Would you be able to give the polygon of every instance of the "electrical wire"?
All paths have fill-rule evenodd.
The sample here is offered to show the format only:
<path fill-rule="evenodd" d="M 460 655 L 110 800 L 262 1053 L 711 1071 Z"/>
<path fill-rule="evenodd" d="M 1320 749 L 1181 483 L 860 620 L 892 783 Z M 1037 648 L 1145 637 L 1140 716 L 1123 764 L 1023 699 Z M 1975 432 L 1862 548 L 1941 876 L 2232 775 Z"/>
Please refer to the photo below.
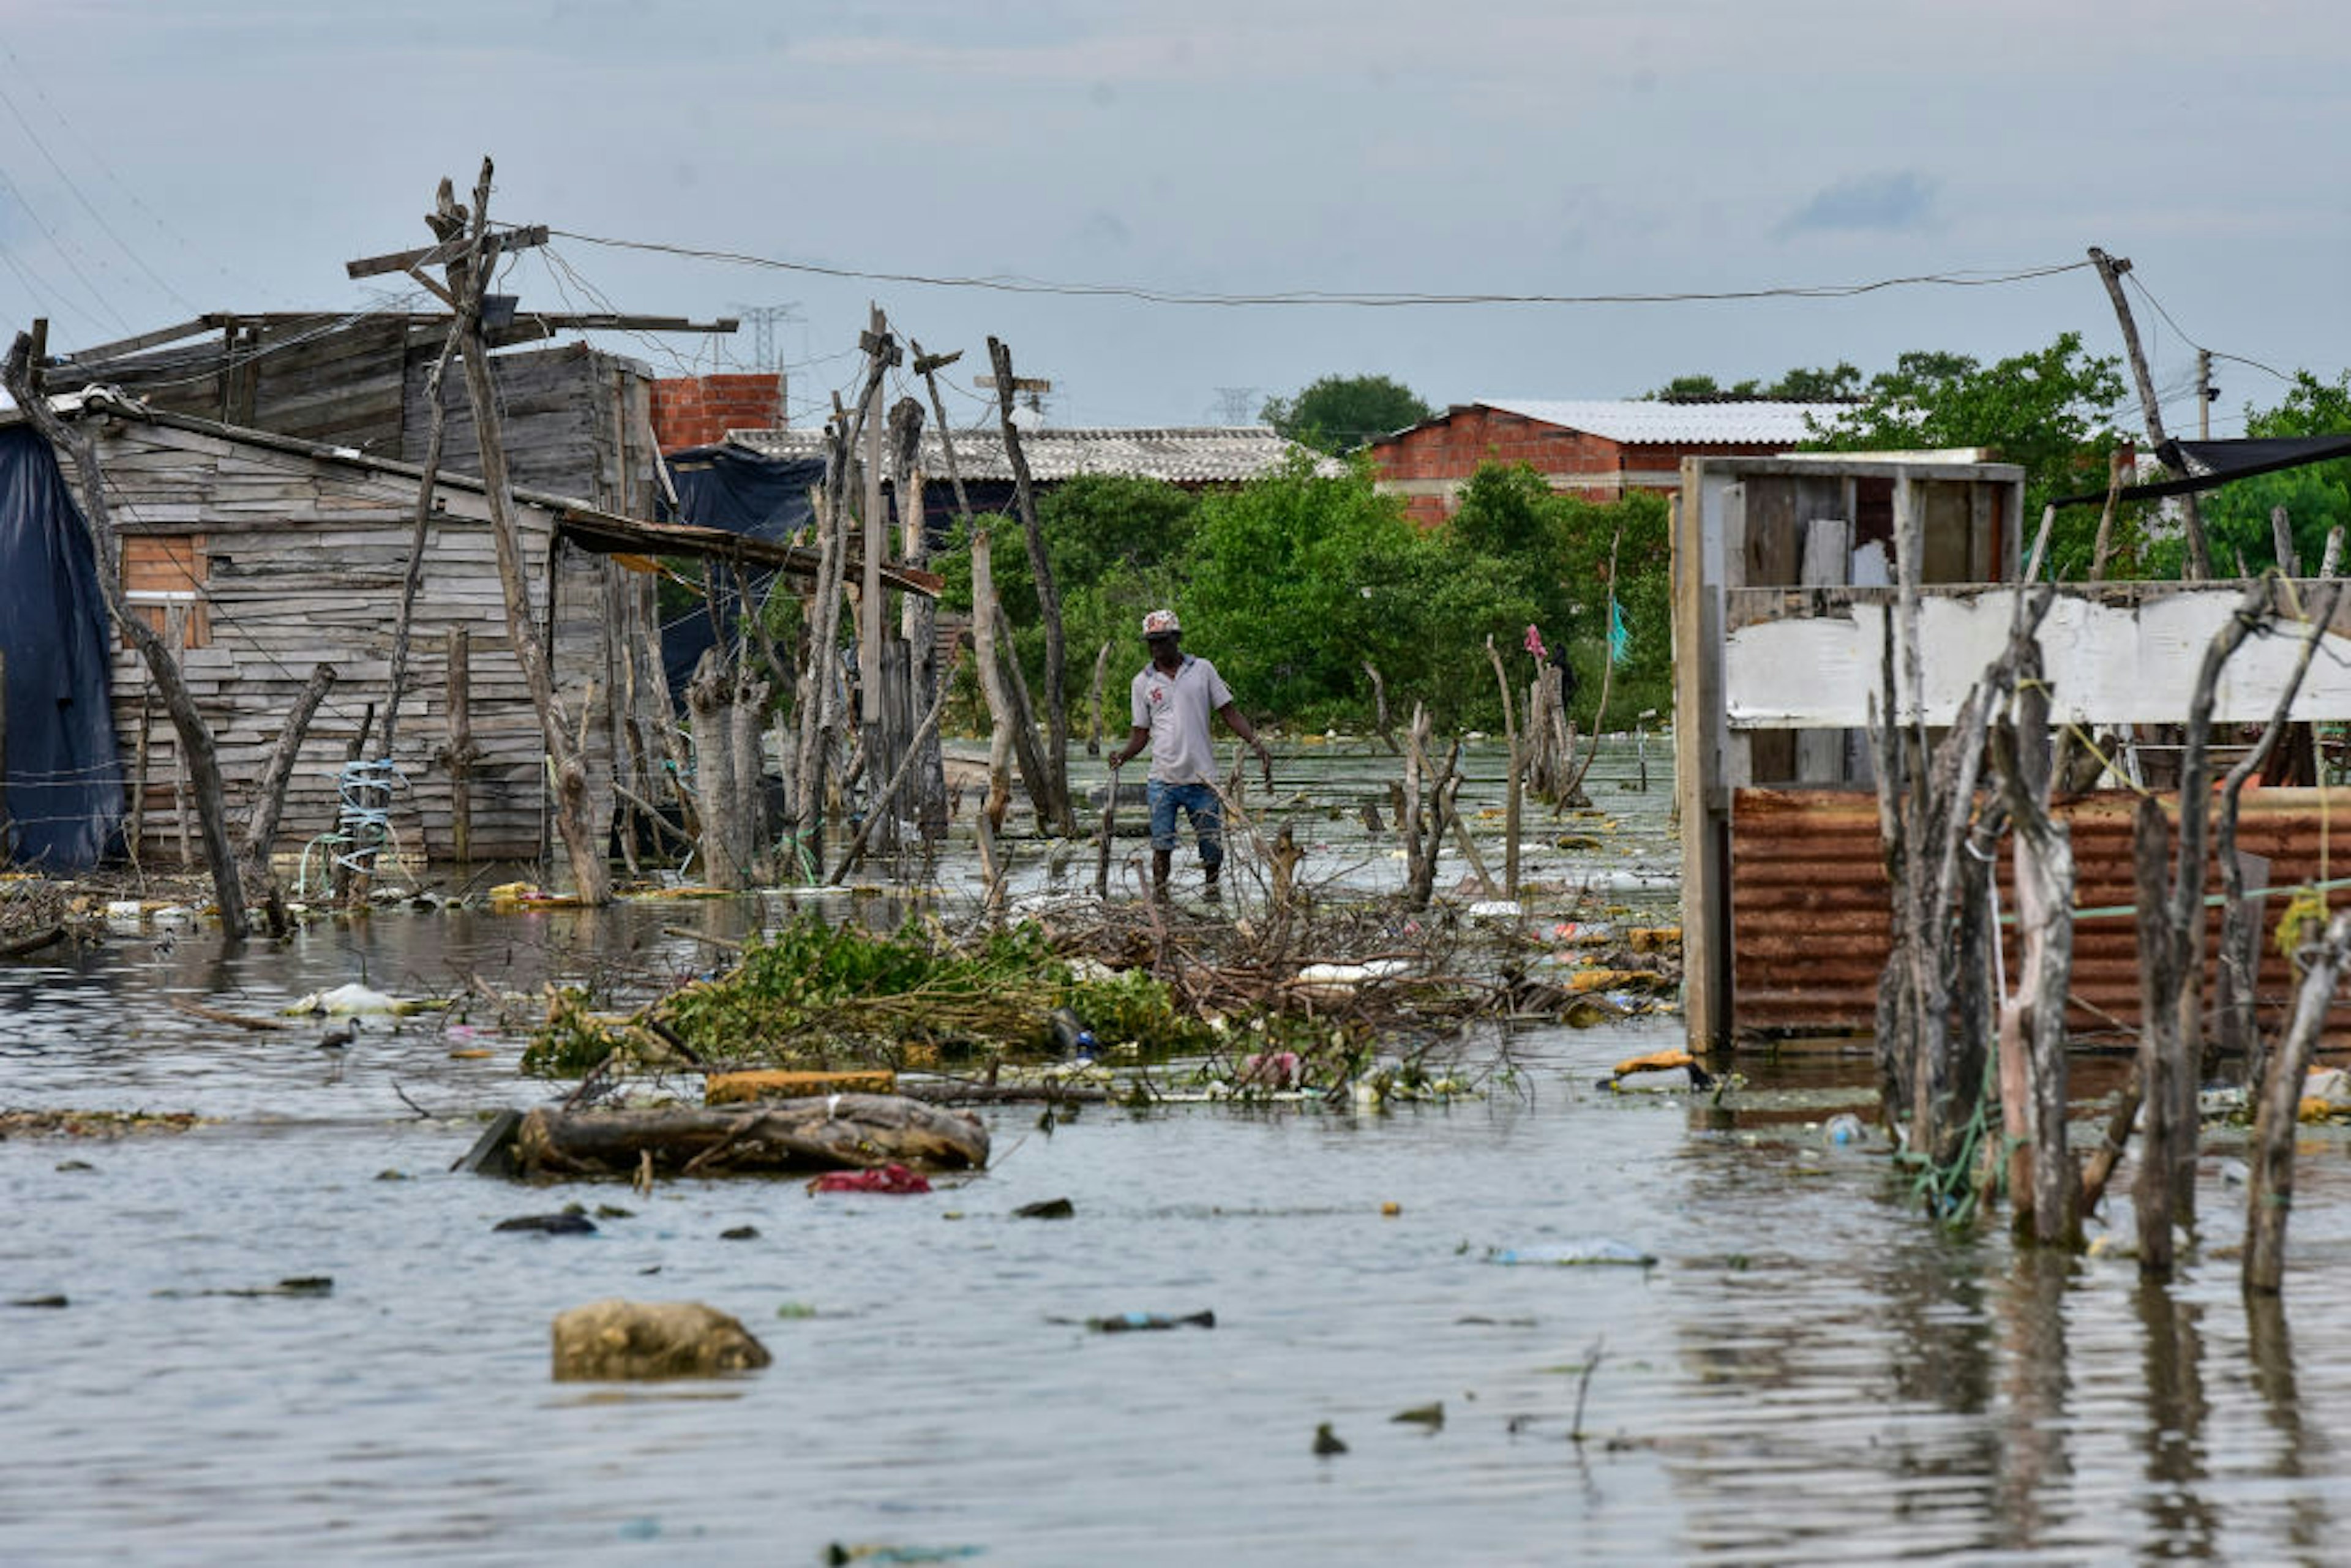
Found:
<path fill-rule="evenodd" d="M 587 244 L 847 280 L 1081 298 L 1113 298 L 1178 306 L 1249 307 L 1252 306 L 1388 308 L 1437 306 L 1660 304 L 1776 298 L 1843 298 L 1910 286 L 1991 287 L 2056 276 L 2092 267 L 2085 260 L 1996 272 L 1948 272 L 1895 277 L 1855 284 L 1761 287 L 1737 290 L 1563 295 L 1489 292 L 1449 294 L 1411 292 L 1304 290 L 1232 293 L 1174 290 L 1134 285 L 1056 282 L 1011 275 L 980 276 L 930 275 L 828 266 L 730 251 L 593 235 L 551 228 L 549 234 Z"/>
<path fill-rule="evenodd" d="M 0 186 L 41 232 L 52 250 L 79 282 L 101 311 L 113 318 L 121 331 L 131 331 L 128 323 L 84 273 L 76 260 L 8 174 L 4 164 L 0 166 Z M 83 311 L 77 303 L 72 308 L 95 323 L 99 317 Z M 46 292 L 63 302 L 63 296 L 51 288 Z"/>
<path fill-rule="evenodd" d="M 202 314 L 196 307 L 147 264 L 146 260 L 121 237 L 68 173 L 22 112 L 14 97 L 6 91 L 6 73 L 0 73 L 0 101 L 58 178 L 102 231 L 157 287 L 192 314 Z"/>
<path fill-rule="evenodd" d="M 2199 351 L 2213 358 L 2243 364 L 2261 371 L 2290 384 L 2294 378 L 2256 360 L 2204 347 L 2183 330 L 2166 308 L 2133 271 L 2123 275 L 2125 281 L 2137 290 L 2181 340 Z"/>

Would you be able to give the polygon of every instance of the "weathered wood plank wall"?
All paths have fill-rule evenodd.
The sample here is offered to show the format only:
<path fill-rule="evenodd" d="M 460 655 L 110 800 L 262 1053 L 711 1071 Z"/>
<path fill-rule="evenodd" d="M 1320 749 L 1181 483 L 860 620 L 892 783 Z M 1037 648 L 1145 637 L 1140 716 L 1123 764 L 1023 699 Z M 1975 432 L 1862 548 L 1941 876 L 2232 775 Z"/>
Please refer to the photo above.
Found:
<path fill-rule="evenodd" d="M 294 852 L 335 823 L 338 772 L 369 702 L 381 703 L 413 516 L 414 480 L 399 474 L 162 424 L 116 422 L 100 436 L 99 457 L 126 533 L 202 537 L 212 641 L 183 653 L 188 680 L 214 725 L 232 811 L 241 813 L 290 702 L 315 662 L 335 664 L 340 681 L 314 723 L 289 789 L 277 851 Z M 434 754 L 446 735 L 445 662 L 449 630 L 462 624 L 472 640 L 473 852 L 477 858 L 535 857 L 541 844 L 542 743 L 536 717 L 507 638 L 485 503 L 476 490 L 445 488 L 429 532 L 395 760 L 408 784 L 392 809 L 401 844 L 442 857 L 451 853 L 449 772 Z M 586 716 L 593 789 L 608 803 L 618 716 L 612 706 L 650 600 L 649 580 L 557 542 L 554 512 L 527 504 L 517 513 L 543 614 L 551 559 L 556 598 L 551 632 L 558 678 L 577 725 Z M 176 744 L 167 725 L 149 733 L 151 796 L 142 855 L 172 857 L 173 824 L 151 797 L 177 774 Z M 127 752 L 137 747 L 144 684 L 140 662 L 126 650 L 117 653 L 115 709 Z M 661 688 L 638 675 L 640 698 Z"/>

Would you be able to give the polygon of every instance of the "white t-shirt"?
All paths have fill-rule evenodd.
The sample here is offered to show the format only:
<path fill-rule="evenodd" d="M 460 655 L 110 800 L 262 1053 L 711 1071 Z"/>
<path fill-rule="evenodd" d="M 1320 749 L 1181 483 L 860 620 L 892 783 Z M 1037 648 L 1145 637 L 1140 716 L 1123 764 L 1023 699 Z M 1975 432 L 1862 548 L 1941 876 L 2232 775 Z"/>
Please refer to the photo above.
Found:
<path fill-rule="evenodd" d="M 1211 782 L 1217 774 L 1211 731 L 1211 716 L 1232 700 L 1232 695 L 1210 661 L 1186 653 L 1172 675 L 1149 664 L 1131 682 L 1132 725 L 1149 729 L 1152 758 L 1149 779 L 1170 783 Z"/>

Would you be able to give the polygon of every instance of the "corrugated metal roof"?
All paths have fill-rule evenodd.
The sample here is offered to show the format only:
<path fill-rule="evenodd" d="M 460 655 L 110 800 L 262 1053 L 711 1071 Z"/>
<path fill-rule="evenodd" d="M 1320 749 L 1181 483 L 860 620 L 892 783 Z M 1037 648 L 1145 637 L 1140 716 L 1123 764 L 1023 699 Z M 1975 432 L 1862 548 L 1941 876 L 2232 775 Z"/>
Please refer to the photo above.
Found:
<path fill-rule="evenodd" d="M 1677 402 L 1656 401 L 1482 399 L 1470 406 L 1484 406 L 1533 421 L 1576 430 L 1627 444 L 1741 444 L 1765 443 L 1793 446 L 1813 435 L 1808 420 L 1828 423 L 1849 412 L 1851 405 L 1837 402 Z"/>
<path fill-rule="evenodd" d="M 1891 943 L 1891 901 L 1875 799 L 1870 793 L 1746 789 L 1733 794 L 1731 839 L 1732 1021 L 1739 1029 L 1795 1033 L 1867 1030 L 1874 1025 L 1878 982 Z M 2343 791 L 2266 788 L 2244 797 L 2238 848 L 2270 862 L 2262 886 L 2291 887 L 2326 876 L 2330 820 L 2344 809 Z M 2141 1009 L 2135 920 L 2101 914 L 2076 921 L 2067 1026 L 2078 1035 L 2134 1029 Z M 2070 827 L 2076 872 L 2074 904 L 2082 910 L 2123 909 L 2136 901 L 2132 821 L 2136 798 L 2117 789 L 2061 801 L 2055 814 Z M 2266 940 L 2261 944 L 2257 987 L 2263 1029 L 2281 1028 L 2298 978 L 2285 956 Z M 2329 1007 L 2328 1049 L 2341 1049 L 2351 1033 L 2351 1004 L 2339 996 Z M 2004 852 L 1992 857 L 2002 910 L 2014 910 L 2012 857 Z M 2209 907 L 2203 949 L 2208 975 L 2215 962 L 2222 911 Z M 2263 919 L 2274 922 L 2283 897 L 2272 895 Z M 2208 892 L 2222 892 L 2217 863 L 2208 875 Z"/>
<path fill-rule="evenodd" d="M 1268 426 L 1237 427 L 1047 427 L 1022 431 L 1021 448 L 1033 479 L 1049 483 L 1091 473 L 1152 478 L 1172 483 L 1240 483 L 1276 472 L 1301 449 Z M 954 432 L 956 464 L 967 480 L 1010 480 L 1013 476 L 999 429 Z M 766 455 L 822 458 L 825 437 L 820 429 L 728 431 L 726 441 Z M 935 431 L 925 431 L 919 463 L 927 480 L 945 481 L 947 470 L 944 445 Z M 1332 476 L 1344 471 L 1343 465 L 1322 458 L 1317 470 Z"/>

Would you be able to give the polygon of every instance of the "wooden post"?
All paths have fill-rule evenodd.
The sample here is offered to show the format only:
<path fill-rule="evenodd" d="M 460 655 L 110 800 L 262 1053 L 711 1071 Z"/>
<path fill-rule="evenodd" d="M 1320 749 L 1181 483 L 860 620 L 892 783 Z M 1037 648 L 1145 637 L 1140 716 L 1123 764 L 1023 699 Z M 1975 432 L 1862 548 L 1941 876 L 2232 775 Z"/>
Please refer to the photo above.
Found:
<path fill-rule="evenodd" d="M 772 686 L 767 679 L 756 676 L 747 668 L 738 668 L 732 685 L 732 702 L 726 712 L 726 745 L 732 748 L 731 778 L 733 803 L 732 846 L 741 870 L 742 885 L 750 886 L 769 871 L 771 836 L 767 813 L 762 718 Z"/>
<path fill-rule="evenodd" d="M 864 439 L 862 506 L 862 549 L 859 630 L 860 655 L 861 724 L 872 730 L 883 717 L 881 648 L 883 632 L 882 568 L 888 546 L 883 496 L 883 381 L 879 375 L 870 377 L 865 405 L 861 418 Z M 876 306 L 871 308 L 866 350 L 878 362 L 895 362 L 897 350 L 889 335 L 884 313 Z"/>
<path fill-rule="evenodd" d="M 1103 695 L 1113 643 L 1106 640 L 1101 644 L 1095 663 L 1090 695 L 1090 727 L 1086 750 L 1090 757 L 1100 757 L 1104 727 Z"/>
<path fill-rule="evenodd" d="M 972 535 L 971 552 L 974 612 L 975 654 L 981 687 L 990 713 L 991 729 L 987 800 L 978 815 L 977 831 L 983 873 L 988 883 L 983 904 L 991 916 L 1001 914 L 1004 873 L 997 839 L 1008 799 L 1008 762 L 1010 745 L 1010 706 L 995 643 L 998 607 L 992 575 L 992 548 L 989 529 L 980 528 Z"/>
<path fill-rule="evenodd" d="M 1698 459 L 1684 461 L 1680 492 L 1671 501 L 1674 621 L 1679 641 L 1675 656 L 1675 814 L 1681 827 L 1684 1006 L 1687 1047 L 1698 1055 L 1720 1054 L 1731 1042 L 1729 885 L 1729 796 L 1723 775 L 1721 702 L 1723 641 L 1720 585 L 1710 580 L 1708 561 L 1729 557 L 1718 542 L 1743 530 L 1743 486 L 1725 486 L 1725 515 L 1714 520 L 1716 544 L 1710 547 L 1702 505 L 1703 484 Z"/>
<path fill-rule="evenodd" d="M 150 781 L 153 697 L 152 687 L 142 679 L 140 696 L 140 722 L 136 738 L 129 816 L 125 832 L 126 854 L 135 873 L 141 869 L 145 822 L 146 798 Z"/>
<path fill-rule="evenodd" d="M 587 765 L 553 679 L 529 595 L 500 430 L 501 423 L 481 317 L 481 300 L 495 267 L 497 249 L 486 215 L 494 164 L 485 156 L 475 190 L 471 214 L 455 203 L 449 181 L 442 181 L 429 225 L 444 246 L 470 234 L 470 243 L 446 264 L 450 293 L 458 309 L 465 381 L 476 436 L 510 643 L 533 701 L 555 779 L 555 821 L 567 849 L 576 896 L 591 907 L 611 902 L 611 879 L 601 825 L 590 821 Z"/>
<path fill-rule="evenodd" d="M 1490 635 L 1487 638 L 1486 649 L 1496 677 L 1504 715 L 1508 749 L 1508 772 L 1505 806 L 1505 872 L 1502 896 L 1512 901 L 1519 897 L 1520 852 L 1519 841 L 1521 817 L 1524 765 L 1519 726 L 1515 716 L 1510 685 L 1501 658 Z"/>
<path fill-rule="evenodd" d="M 1374 722 L 1375 730 L 1392 754 L 1400 755 L 1403 749 L 1395 737 L 1387 704 L 1384 682 L 1380 671 L 1366 659 L 1362 665 L 1372 685 L 1374 703 Z"/>
<path fill-rule="evenodd" d="M 2170 828 L 2160 805 L 2149 796 L 2138 803 L 2134 841 L 2137 894 L 2142 1021 L 2137 1069 L 2143 1087 L 2138 1169 L 2133 1191 L 2137 1220 L 2140 1267 L 2143 1272 L 2168 1274 L 2174 1260 L 2175 1144 L 2179 1139 L 2174 1083 L 2182 1053 L 2178 1048 L 2178 947 L 2168 924 Z"/>
<path fill-rule="evenodd" d="M 2299 578 L 2302 574 L 2300 561 L 2292 529 L 2289 511 L 2284 506 L 2273 507 L 2271 513 L 2274 559 L 2279 570 L 2287 578 Z"/>
<path fill-rule="evenodd" d="M 173 779 L 174 822 L 181 869 L 191 869 L 195 862 L 190 820 L 193 789 L 187 747 L 183 745 L 175 748 Z M 177 653 L 187 647 L 186 607 L 174 603 L 165 608 L 163 643 Z"/>
<path fill-rule="evenodd" d="M 2119 277 L 2130 268 L 2128 258 L 2113 258 L 2100 248 L 2092 246 L 2087 252 L 2107 292 L 2117 319 L 2139 395 L 2149 440 L 2158 452 L 2168 443 L 2160 406 Z M 2208 581 L 2213 575 L 2210 555 L 2195 492 L 2180 496 L 2191 577 Z"/>
<path fill-rule="evenodd" d="M 1006 664 L 1008 695 L 1017 722 L 1008 738 L 1011 758 L 1018 768 L 1024 787 L 1041 821 L 1050 815 L 1050 777 L 1039 745 L 1024 674 L 1012 653 L 1012 630 L 999 605 L 992 619 L 992 635 Z M 946 355 L 925 355 L 917 342 L 909 342 L 914 355 L 914 368 L 925 378 L 956 500 L 958 520 L 969 531 L 972 517 L 967 492 L 962 479 L 952 429 L 947 422 L 935 372 L 960 359 L 960 351 Z"/>
<path fill-rule="evenodd" d="M 1801 581 L 1805 587 L 1842 585 L 1850 581 L 1853 527 L 1848 519 L 1823 517 L 1806 522 L 1802 548 Z M 1844 781 L 1847 747 L 1844 730 L 1808 729 L 1797 733 L 1795 747 L 1795 777 L 1803 784 L 1836 784 Z"/>
<path fill-rule="evenodd" d="M 387 759 L 393 756 L 415 600 L 419 591 L 445 434 L 446 414 L 442 390 L 447 369 L 461 341 L 462 319 L 454 318 L 436 361 L 427 375 L 424 389 L 429 410 L 429 426 L 408 559 L 404 574 L 387 685 L 382 753 Z"/>
<path fill-rule="evenodd" d="M 904 398 L 893 407 L 893 449 L 898 458 L 893 488 L 900 507 L 903 559 L 912 567 L 926 567 L 930 558 L 924 473 L 919 462 L 923 410 L 913 398 Z M 902 594 L 902 634 L 907 645 L 911 690 L 915 702 L 927 707 L 951 683 L 938 665 L 936 604 L 927 594 Z M 937 843 L 947 835 L 948 814 L 942 748 L 936 725 L 914 742 L 917 758 L 912 786 L 918 832 L 926 843 Z"/>
<path fill-rule="evenodd" d="M 839 885 L 862 855 L 877 823 L 883 820 L 917 761 L 921 740 L 935 735 L 951 689 L 942 684 L 915 734 L 915 743 L 906 748 L 887 782 L 872 799 L 869 810 L 829 879 L 831 884 Z"/>
<path fill-rule="evenodd" d="M 256 784 L 244 839 L 243 862 L 247 881 L 266 892 L 269 882 L 268 862 L 277 836 L 287 787 L 311 720 L 338 675 L 333 666 L 321 663 L 315 665 L 287 716 L 278 738 Z"/>
<path fill-rule="evenodd" d="M 2074 866 L 2068 825 L 2055 820 L 2048 806 L 2054 779 L 2049 697 L 2040 647 L 2033 633 L 2054 595 L 2043 590 L 2011 637 L 2009 653 L 2014 716 L 2007 736 L 2004 793 L 2014 832 L 2013 862 L 2022 946 L 2016 990 L 2001 1019 L 2003 1112 L 2011 1136 L 2025 1137 L 2026 1179 L 2011 1186 L 2019 1219 L 2043 1245 L 2073 1245 L 2079 1238 L 2078 1182 L 2067 1142 L 2068 1076 L 2064 1017 L 2073 962 Z M 2013 1034 L 2022 1071 L 2025 1103 L 2011 1106 L 2009 1053 Z"/>
<path fill-rule="evenodd" d="M 2351 954 L 2351 910 L 2334 915 L 2304 973 L 2291 1021 L 2259 1085 L 2248 1194 L 2248 1215 L 2241 1284 L 2247 1291 L 2273 1294 L 2282 1291 L 2285 1231 L 2294 1193 L 2294 1160 L 2301 1093 L 2346 959 Z"/>
<path fill-rule="evenodd" d="M 722 649 L 707 649 L 685 694 L 694 730 L 695 779 L 699 795 L 705 879 L 713 886 L 736 891 L 748 885 L 741 853 L 740 794 L 735 780 L 736 754 L 733 743 L 731 686 Z"/>
<path fill-rule="evenodd" d="M 987 340 L 998 400 L 1000 425 L 1014 478 L 1015 494 L 1046 636 L 1046 772 L 1049 800 L 1042 802 L 1061 834 L 1074 835 L 1076 829 L 1069 789 L 1067 758 L 1066 650 L 1060 597 L 1036 511 L 1032 484 L 1013 412 L 1014 381 L 1008 347 L 992 336 Z"/>
<path fill-rule="evenodd" d="M 470 717 L 469 630 L 461 624 L 451 628 L 447 636 L 444 696 L 447 741 L 440 758 L 451 777 L 451 842 L 454 858 L 461 865 L 471 864 L 470 779 L 472 767 L 478 754 L 471 737 Z"/>
<path fill-rule="evenodd" d="M 2223 881 L 2223 921 L 2216 967 L 2216 1046 L 2220 1054 L 2243 1057 L 2247 1062 L 2247 1082 L 2259 1088 L 2263 1062 L 2256 1005 L 2262 925 L 2260 898 L 2247 895 L 2245 858 L 2236 850 L 2242 794 L 2287 732 L 2289 713 L 2341 599 L 2342 586 L 2331 580 L 2315 591 L 2307 609 L 2311 632 L 2303 643 L 2294 670 L 2279 693 L 2272 715 L 2254 747 L 2227 774 L 2220 794 L 2214 834 L 2215 854 Z"/>

